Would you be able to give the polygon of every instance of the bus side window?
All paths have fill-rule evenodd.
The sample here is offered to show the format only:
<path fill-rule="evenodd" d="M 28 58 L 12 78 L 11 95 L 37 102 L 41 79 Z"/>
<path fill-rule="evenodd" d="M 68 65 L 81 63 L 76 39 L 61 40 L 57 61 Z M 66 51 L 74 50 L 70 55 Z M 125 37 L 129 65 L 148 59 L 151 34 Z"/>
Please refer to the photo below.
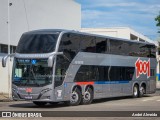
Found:
<path fill-rule="evenodd" d="M 80 51 L 83 52 L 88 52 L 95 53 L 96 51 L 95 38 L 96 37 L 93 37 L 89 36 L 91 37 L 87 36 L 83 36 L 81 39 L 80 47 Z"/>
<path fill-rule="evenodd" d="M 132 80 L 134 73 L 135 68 L 133 67 L 126 67 L 125 73 L 126 75 L 126 80 Z"/>
<path fill-rule="evenodd" d="M 85 66 L 81 66 L 78 71 L 75 77 L 74 81 L 77 82 L 93 81 L 97 80 L 96 79 L 96 67 L 95 66 L 83 65 Z"/>
<path fill-rule="evenodd" d="M 97 66 L 96 69 L 96 74 L 95 72 L 96 76 L 96 81 L 109 81 L 108 76 L 108 71 L 109 67 L 107 66 Z"/>
<path fill-rule="evenodd" d="M 105 38 L 103 38 L 97 37 L 96 40 L 96 53 L 107 53 L 107 42 Z"/>
<path fill-rule="evenodd" d="M 63 53 L 67 56 L 66 57 L 70 59 L 71 62 L 74 57 L 75 57 L 79 50 L 80 42 L 80 36 L 76 34 L 72 33 L 67 33 L 63 35 L 61 40 L 59 48 L 59 52 L 65 52 Z"/>

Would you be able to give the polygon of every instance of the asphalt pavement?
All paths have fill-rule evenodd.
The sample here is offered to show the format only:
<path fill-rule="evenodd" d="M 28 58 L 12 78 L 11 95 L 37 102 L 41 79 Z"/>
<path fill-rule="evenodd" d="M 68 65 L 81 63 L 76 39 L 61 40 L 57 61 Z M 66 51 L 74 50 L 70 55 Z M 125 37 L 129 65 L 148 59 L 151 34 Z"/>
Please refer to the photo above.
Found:
<path fill-rule="evenodd" d="M 7 111 L 30 112 L 45 112 L 49 114 L 47 115 L 54 116 L 59 116 L 53 118 L 59 120 L 65 119 L 67 120 L 69 119 L 73 120 L 74 119 L 79 120 L 83 119 L 87 120 L 92 119 L 94 120 L 101 119 L 122 120 L 120 119 L 126 120 L 130 119 L 137 120 L 160 120 L 160 117 L 153 116 L 152 117 L 148 116 L 132 116 L 130 112 L 137 114 L 145 113 L 146 112 L 155 113 L 159 115 L 157 116 L 160 116 L 160 90 L 156 90 L 158 91 L 154 94 L 146 95 L 144 97 L 140 98 L 133 98 L 129 96 L 127 97 L 108 98 L 104 99 L 94 100 L 92 104 L 88 105 L 70 106 L 67 105 L 62 102 L 54 105 L 48 104 L 47 105 L 43 107 L 39 107 L 33 104 L 32 102 L 28 101 L 18 101 L 0 102 L 0 112 Z M 42 118 L 40 118 L 46 120 L 53 119 L 52 117 L 46 116 Z M 111 117 L 105 117 L 105 115 L 110 115 L 111 113 Z M 63 116 L 69 115 L 67 114 L 71 115 L 70 116 L 66 118 Z M 124 117 L 125 115 L 129 115 L 131 117 Z M 87 117 L 87 115 L 91 115 L 93 117 Z M 31 119 L 29 118 L 23 118 L 26 119 Z M 77 115 L 79 117 L 76 117 L 76 113 Z M 36 119 L 40 119 L 38 118 L 33 118 Z M 140 113 L 138 111 L 142 111 Z M 103 116 L 98 116 L 101 115 Z M 16 118 L 11 118 L 14 119 Z"/>

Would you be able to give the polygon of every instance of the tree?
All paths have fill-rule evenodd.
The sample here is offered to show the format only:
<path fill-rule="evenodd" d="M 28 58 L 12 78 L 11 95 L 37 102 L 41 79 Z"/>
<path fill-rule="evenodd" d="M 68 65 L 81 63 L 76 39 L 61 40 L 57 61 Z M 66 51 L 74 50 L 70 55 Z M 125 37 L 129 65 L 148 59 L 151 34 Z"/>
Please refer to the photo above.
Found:
<path fill-rule="evenodd" d="M 160 27 L 160 14 L 155 18 L 155 22 L 156 20 L 157 22 L 156 26 L 159 27 Z M 157 32 L 160 33 L 160 31 Z"/>
<path fill-rule="evenodd" d="M 156 23 L 157 22 L 156 26 L 160 28 L 160 13 L 159 11 L 159 15 L 155 18 Z M 160 38 L 157 38 L 158 44 L 159 42 L 158 51 L 158 55 L 160 55 Z M 160 33 L 160 29 L 159 29 L 158 33 Z"/>

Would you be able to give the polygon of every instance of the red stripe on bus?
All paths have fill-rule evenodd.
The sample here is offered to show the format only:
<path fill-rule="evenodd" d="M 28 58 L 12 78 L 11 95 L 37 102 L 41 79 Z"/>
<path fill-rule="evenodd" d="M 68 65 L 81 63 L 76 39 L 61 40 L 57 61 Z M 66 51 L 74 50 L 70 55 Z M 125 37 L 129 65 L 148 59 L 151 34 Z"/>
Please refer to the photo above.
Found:
<path fill-rule="evenodd" d="M 95 83 L 93 82 L 76 82 L 77 85 L 89 85 L 87 84 L 92 85 Z"/>

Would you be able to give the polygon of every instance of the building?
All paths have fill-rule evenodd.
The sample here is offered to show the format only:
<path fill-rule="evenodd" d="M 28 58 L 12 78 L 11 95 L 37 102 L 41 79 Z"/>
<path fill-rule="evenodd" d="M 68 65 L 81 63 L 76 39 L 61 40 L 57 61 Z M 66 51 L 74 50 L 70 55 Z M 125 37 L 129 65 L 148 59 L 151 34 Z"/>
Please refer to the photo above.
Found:
<path fill-rule="evenodd" d="M 76 1 L 72 0 L 9 0 L 10 4 L 8 6 L 8 0 L 0 0 L 0 77 L 1 75 L 0 80 L 1 81 L 0 88 L 0 93 L 8 93 L 9 89 L 9 84 L 10 86 L 8 79 L 11 75 L 11 70 L 12 60 L 10 66 L 5 68 L 2 68 L 1 62 L 2 56 L 8 53 L 8 17 L 9 15 L 10 37 L 11 53 L 15 52 L 16 47 L 21 35 L 25 32 L 27 31 L 39 29 L 64 29 L 79 30 L 81 26 L 81 6 Z M 8 10 L 9 7 L 9 12 Z M 9 75 L 8 73 L 9 70 Z"/>
<path fill-rule="evenodd" d="M 11 40 L 11 48 L 13 48 L 13 52 L 16 48 L 12 46 L 16 46 L 22 33 L 27 31 L 39 29 L 52 29 L 56 28 L 63 29 L 76 29 L 74 30 L 80 29 L 81 25 L 81 9 L 80 4 L 79 4 L 73 0 L 10 0 L 11 5 L 10 3 L 9 11 L 10 15 L 9 14 L 10 22 L 10 29 L 11 37 L 10 35 Z M 0 49 L 0 53 L 7 53 L 8 36 L 7 22 L 8 20 L 8 4 L 7 0 L 1 0 L 0 3 Z"/>

